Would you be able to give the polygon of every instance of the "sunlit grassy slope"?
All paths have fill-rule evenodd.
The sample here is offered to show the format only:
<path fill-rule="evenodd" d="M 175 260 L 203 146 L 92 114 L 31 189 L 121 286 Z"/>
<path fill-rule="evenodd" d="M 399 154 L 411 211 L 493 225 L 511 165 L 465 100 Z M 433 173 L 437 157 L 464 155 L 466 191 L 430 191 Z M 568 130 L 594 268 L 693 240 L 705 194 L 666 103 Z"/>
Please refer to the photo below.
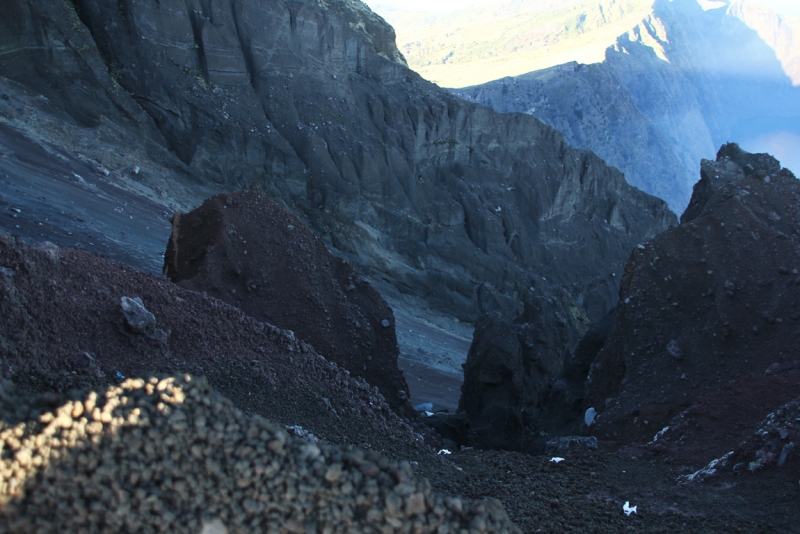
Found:
<path fill-rule="evenodd" d="M 654 0 L 497 0 L 444 15 L 385 9 L 377 10 L 396 29 L 398 46 L 412 68 L 426 78 L 444 87 L 467 87 L 503 77 L 517 75 L 572 61 L 591 63 L 603 61 L 606 48 L 614 43 L 617 37 L 634 27 L 650 12 Z"/>

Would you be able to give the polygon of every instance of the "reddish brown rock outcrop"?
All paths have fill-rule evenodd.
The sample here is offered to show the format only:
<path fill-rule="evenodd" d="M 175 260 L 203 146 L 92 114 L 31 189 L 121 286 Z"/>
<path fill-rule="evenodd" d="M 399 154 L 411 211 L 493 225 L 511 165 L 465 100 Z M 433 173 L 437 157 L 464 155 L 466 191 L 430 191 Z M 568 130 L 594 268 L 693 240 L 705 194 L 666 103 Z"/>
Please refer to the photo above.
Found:
<path fill-rule="evenodd" d="M 674 440 L 684 452 L 695 446 L 696 460 L 707 453 L 714 455 L 728 453 L 766 414 L 800 395 L 798 344 L 800 340 L 800 182 L 770 156 L 746 154 L 733 144 L 722 147 L 716 162 L 703 161 L 704 175 L 695 188 L 696 212 L 682 223 L 634 250 L 625 269 L 614 327 L 592 364 L 586 385 L 586 407 L 593 406 L 600 412 L 592 429 L 597 436 L 624 442 L 652 440 L 667 424 L 684 429 L 670 438 L 672 430 L 659 438 L 659 444 Z"/>
<path fill-rule="evenodd" d="M 297 218 L 256 190 L 215 195 L 189 214 L 176 214 L 165 259 L 164 272 L 169 278 L 185 287 L 205 292 L 238 307 L 251 317 L 293 331 L 298 338 L 312 345 L 321 354 L 378 388 L 392 408 L 399 409 L 407 405 L 408 387 L 397 365 L 398 349 L 392 310 L 379 294 L 343 260 L 331 254 L 322 240 L 318 238 Z"/>

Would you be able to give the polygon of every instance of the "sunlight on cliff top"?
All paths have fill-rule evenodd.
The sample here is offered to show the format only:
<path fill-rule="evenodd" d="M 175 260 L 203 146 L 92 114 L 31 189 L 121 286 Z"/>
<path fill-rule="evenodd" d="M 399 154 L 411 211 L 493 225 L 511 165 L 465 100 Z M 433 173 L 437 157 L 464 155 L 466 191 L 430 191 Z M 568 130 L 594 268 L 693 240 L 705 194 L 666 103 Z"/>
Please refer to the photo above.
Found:
<path fill-rule="evenodd" d="M 371 0 L 368 4 L 396 29 L 398 47 L 411 68 L 427 79 L 445 87 L 467 87 L 510 76 L 515 76 L 575 61 L 586 64 L 602 62 L 609 47 L 625 52 L 625 40 L 638 41 L 652 49 L 657 57 L 668 62 L 668 40 L 664 26 L 652 12 L 654 0 L 467 0 L 460 2 L 449 0 L 434 3 L 421 0 Z M 800 33 L 800 3 L 795 0 L 695 0 L 706 11 L 721 9 L 751 27 L 773 48 L 785 71 L 796 86 L 800 86 L 800 48 L 792 42 Z"/>
<path fill-rule="evenodd" d="M 666 29 L 661 20 L 651 14 L 646 17 L 642 22 L 627 33 L 624 37 L 619 39 L 613 46 L 613 49 L 619 52 L 628 53 L 624 45 L 624 40 L 631 42 L 638 42 L 651 49 L 658 59 L 670 63 L 665 46 L 669 44 L 669 40 Z"/>
<path fill-rule="evenodd" d="M 508 0 L 477 3 L 446 14 L 414 11 L 414 4 L 405 9 L 398 9 L 377 1 L 375 8 L 396 29 L 398 47 L 405 57 L 410 67 L 427 79 L 446 87 L 465 87 L 508 76 L 518 75 L 568 62 L 595 63 L 604 61 L 606 49 L 615 43 L 616 39 L 641 22 L 649 13 L 653 0 L 550 0 L 546 2 L 513 2 Z"/>

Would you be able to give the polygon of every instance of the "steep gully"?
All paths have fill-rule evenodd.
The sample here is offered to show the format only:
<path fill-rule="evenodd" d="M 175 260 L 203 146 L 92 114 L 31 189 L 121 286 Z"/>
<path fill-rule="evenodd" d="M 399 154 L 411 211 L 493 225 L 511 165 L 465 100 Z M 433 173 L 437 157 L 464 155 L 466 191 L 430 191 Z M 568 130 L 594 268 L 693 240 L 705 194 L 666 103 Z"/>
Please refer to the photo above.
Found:
<path fill-rule="evenodd" d="M 573 353 L 558 355 L 552 349 L 558 325 L 541 322 L 547 302 L 528 301 L 525 312 L 512 320 L 491 314 L 478 322 L 465 369 L 464 391 L 460 404 L 472 444 L 509 450 L 543 451 L 548 435 L 587 434 L 620 444 L 646 443 L 663 453 L 700 467 L 734 450 L 739 461 L 756 451 L 738 444 L 770 414 L 781 414 L 782 407 L 800 396 L 800 360 L 793 348 L 800 333 L 800 259 L 799 234 L 800 181 L 769 155 L 746 153 L 733 143 L 722 146 L 715 161 L 703 160 L 702 174 L 681 224 L 636 247 L 625 266 L 617 307 L 603 320 L 594 324 Z M 791 453 L 794 431 L 769 431 L 756 440 L 765 455 L 758 465 L 776 462 L 784 446 Z M 452 417 L 453 426 L 465 423 Z M 587 410 L 597 416 L 585 419 Z"/>

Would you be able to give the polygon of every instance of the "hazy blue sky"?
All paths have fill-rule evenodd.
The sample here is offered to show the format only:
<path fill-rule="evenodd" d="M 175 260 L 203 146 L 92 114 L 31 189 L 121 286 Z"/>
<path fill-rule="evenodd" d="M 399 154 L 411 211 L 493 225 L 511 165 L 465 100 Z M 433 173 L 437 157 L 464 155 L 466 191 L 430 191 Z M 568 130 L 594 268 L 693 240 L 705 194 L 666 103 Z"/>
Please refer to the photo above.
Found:
<path fill-rule="evenodd" d="M 432 12 L 448 12 L 468 5 L 484 3 L 487 1 L 475 0 L 368 0 L 364 0 L 366 4 L 373 8 L 378 5 L 382 5 L 399 8 Z M 791 15 L 800 17 L 800 0 L 757 0 L 757 3 L 769 6 L 778 13 L 785 15 Z"/>
<path fill-rule="evenodd" d="M 759 3 L 771 7 L 772 9 L 780 14 L 795 16 L 800 17 L 800 2 L 797 0 L 759 0 Z"/>
<path fill-rule="evenodd" d="M 754 153 L 769 153 L 779 160 L 782 166 L 788 168 L 793 171 L 796 175 L 800 175 L 800 152 L 797 151 L 800 146 L 800 135 L 790 132 L 775 132 L 777 133 L 766 134 L 739 142 L 740 146 L 745 150 Z"/>

